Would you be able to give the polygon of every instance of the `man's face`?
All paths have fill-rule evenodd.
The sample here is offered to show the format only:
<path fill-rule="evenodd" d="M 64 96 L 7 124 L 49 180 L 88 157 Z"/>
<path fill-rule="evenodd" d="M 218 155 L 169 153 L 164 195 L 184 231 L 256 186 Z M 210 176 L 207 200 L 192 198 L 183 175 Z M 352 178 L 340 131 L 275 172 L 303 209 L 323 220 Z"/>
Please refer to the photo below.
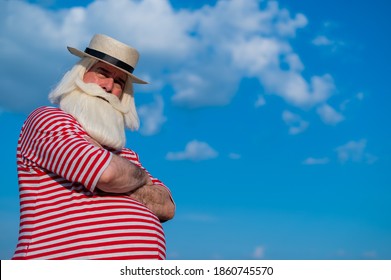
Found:
<path fill-rule="evenodd" d="M 127 77 L 126 73 L 125 73 L 118 69 L 108 64 L 99 61 L 91 67 L 91 69 L 87 71 L 84 75 L 83 80 L 86 83 L 94 83 L 98 85 L 108 93 L 110 93 L 116 96 L 120 99 L 122 98 L 122 94 L 124 89 Z"/>

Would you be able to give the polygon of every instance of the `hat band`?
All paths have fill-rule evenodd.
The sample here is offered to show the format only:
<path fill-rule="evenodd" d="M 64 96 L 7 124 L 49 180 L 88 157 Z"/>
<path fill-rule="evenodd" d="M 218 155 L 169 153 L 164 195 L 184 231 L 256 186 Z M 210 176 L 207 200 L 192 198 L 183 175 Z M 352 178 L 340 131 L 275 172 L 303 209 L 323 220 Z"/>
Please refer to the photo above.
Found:
<path fill-rule="evenodd" d="M 130 73 L 133 73 L 134 69 L 133 67 L 128 64 L 109 55 L 99 51 L 93 49 L 87 48 L 85 49 L 85 53 L 86 53 L 93 56 L 97 58 L 105 61 L 122 69 Z"/>

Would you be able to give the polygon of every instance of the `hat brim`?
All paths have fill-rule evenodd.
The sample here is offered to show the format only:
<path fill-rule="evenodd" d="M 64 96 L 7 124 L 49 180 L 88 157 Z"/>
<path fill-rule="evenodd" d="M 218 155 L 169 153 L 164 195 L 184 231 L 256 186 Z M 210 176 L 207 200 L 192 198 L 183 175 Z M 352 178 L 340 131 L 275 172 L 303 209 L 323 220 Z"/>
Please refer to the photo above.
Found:
<path fill-rule="evenodd" d="M 89 54 L 72 47 L 70 47 L 68 46 L 67 48 L 70 53 L 79 57 L 90 57 L 97 60 L 101 61 L 110 65 L 122 71 L 128 75 L 132 82 L 140 84 L 147 84 L 149 83 L 141 79 L 129 72 L 117 66 L 116 65 L 106 61 L 103 59 L 98 58 Z"/>

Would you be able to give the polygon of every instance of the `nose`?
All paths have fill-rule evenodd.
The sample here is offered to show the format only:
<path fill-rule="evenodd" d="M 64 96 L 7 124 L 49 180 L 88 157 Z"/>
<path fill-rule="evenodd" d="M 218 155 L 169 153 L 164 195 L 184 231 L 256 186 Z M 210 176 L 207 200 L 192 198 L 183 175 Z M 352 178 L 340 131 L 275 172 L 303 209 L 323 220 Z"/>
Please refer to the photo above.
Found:
<path fill-rule="evenodd" d="M 114 82 L 113 78 L 109 77 L 107 78 L 102 79 L 99 85 L 104 89 L 105 89 L 106 92 L 111 93 L 111 92 L 113 88 Z"/>

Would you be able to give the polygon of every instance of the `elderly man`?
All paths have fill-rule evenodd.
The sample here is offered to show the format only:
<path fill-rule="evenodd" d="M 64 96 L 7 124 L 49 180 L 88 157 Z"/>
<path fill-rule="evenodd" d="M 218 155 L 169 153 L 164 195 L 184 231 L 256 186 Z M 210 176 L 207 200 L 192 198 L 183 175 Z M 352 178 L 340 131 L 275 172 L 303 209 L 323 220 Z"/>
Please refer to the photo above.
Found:
<path fill-rule="evenodd" d="M 13 259 L 165 259 L 165 238 L 161 223 L 173 218 L 175 207 L 169 190 L 162 182 L 151 176 L 141 164 L 138 155 L 132 150 L 125 148 L 125 127 L 135 130 L 139 125 L 135 104 L 132 83 L 147 83 L 132 74 L 139 57 L 137 50 L 105 35 L 95 35 L 84 52 L 68 47 L 69 52 L 82 58 L 63 78 L 49 96 L 50 101 L 59 104 L 59 108 L 49 107 L 41 107 L 32 112 L 23 125 L 18 143 L 17 160 L 20 197 L 20 226 L 18 243 Z"/>

